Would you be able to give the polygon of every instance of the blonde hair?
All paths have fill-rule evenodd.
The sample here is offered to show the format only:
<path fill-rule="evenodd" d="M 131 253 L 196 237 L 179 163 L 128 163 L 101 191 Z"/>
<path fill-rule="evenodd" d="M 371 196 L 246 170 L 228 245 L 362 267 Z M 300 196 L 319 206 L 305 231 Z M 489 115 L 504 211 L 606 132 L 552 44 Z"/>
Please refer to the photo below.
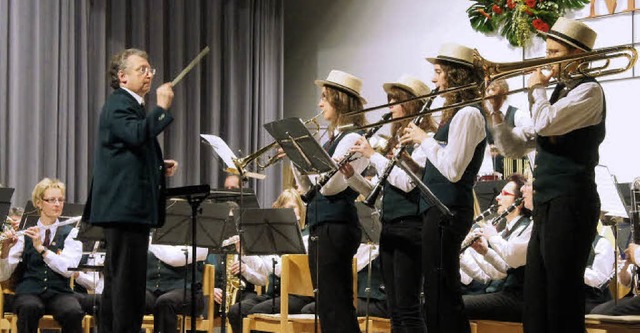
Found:
<path fill-rule="evenodd" d="M 59 189 L 64 196 L 66 188 L 63 182 L 57 179 L 45 178 L 40 181 L 40 182 L 36 184 L 32 192 L 32 200 L 33 204 L 37 207 L 39 214 L 41 210 L 38 206 L 44 199 L 44 194 L 47 190 L 51 188 L 55 189 Z"/>
<path fill-rule="evenodd" d="M 294 201 L 298 207 L 300 215 L 299 225 L 302 230 L 304 227 L 306 222 L 305 218 L 306 214 L 306 207 L 303 202 L 299 194 L 295 189 L 291 188 L 287 188 L 282 192 L 273 204 L 271 208 L 284 208 L 288 201 Z"/>

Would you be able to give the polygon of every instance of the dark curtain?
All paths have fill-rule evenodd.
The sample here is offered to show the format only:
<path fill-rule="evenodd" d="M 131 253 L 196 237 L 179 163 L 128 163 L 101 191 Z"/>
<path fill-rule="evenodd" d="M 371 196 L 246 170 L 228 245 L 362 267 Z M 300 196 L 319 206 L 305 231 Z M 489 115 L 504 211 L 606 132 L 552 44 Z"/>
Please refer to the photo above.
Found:
<path fill-rule="evenodd" d="M 171 109 L 176 119 L 161 138 L 165 157 L 179 160 L 181 170 L 168 182 L 171 187 L 207 183 L 214 187 L 222 186 L 224 166 L 209 147 L 200 142 L 200 133 L 214 134 L 223 138 L 240 157 L 272 141 L 262 127 L 264 123 L 282 118 L 282 46 L 283 42 L 282 1 L 236 0 L 185 1 L 153 0 L 111 0 L 74 1 L 0 0 L 0 129 L 0 183 L 16 189 L 13 204 L 23 206 L 33 187 L 42 177 L 56 177 L 66 183 L 68 202 L 82 202 L 86 199 L 91 172 L 98 115 L 106 97 L 111 93 L 106 72 L 110 56 L 125 48 L 135 47 L 148 51 L 151 65 L 157 68 L 153 87 L 147 98 L 151 105 L 155 104 L 155 90 L 161 83 L 170 81 L 207 45 L 211 50 L 210 54 L 175 87 L 175 97 Z M 281 165 L 266 170 L 267 180 L 249 182 L 248 186 L 255 190 L 262 205 L 270 206 L 281 190 Z"/>

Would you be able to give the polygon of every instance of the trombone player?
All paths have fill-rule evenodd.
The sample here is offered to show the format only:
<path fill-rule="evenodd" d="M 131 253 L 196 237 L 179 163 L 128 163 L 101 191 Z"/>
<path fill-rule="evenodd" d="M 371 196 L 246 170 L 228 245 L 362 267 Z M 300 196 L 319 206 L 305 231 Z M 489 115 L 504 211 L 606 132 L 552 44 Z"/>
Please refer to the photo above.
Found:
<path fill-rule="evenodd" d="M 519 157 L 534 145 L 537 151 L 533 181 L 535 209 L 534 214 L 535 223 L 528 249 L 524 294 L 525 304 L 523 321 L 525 332 L 584 332 L 584 302 L 583 275 L 600 212 L 600 200 L 596 189 L 594 168 L 599 159 L 598 149 L 605 136 L 606 103 L 602 87 L 594 78 L 586 76 L 569 80 L 565 74 L 575 72 L 578 65 L 561 63 L 553 65 L 550 75 L 545 75 L 539 67 L 528 79 L 528 86 L 533 127 L 509 129 L 502 124 L 502 117 L 498 114 L 492 114 L 497 145 L 501 145 L 506 154 Z M 560 17 L 547 34 L 546 47 L 547 59 L 578 54 L 592 51 L 597 33 L 582 22 Z M 551 78 L 557 78 L 558 82 L 551 96 L 547 96 L 546 90 Z"/>
<path fill-rule="evenodd" d="M 470 332 L 470 326 L 463 309 L 459 268 L 459 254 L 462 241 L 470 229 L 473 218 L 473 205 L 472 186 L 481 165 L 486 145 L 486 122 L 479 105 L 460 107 L 454 107 L 444 111 L 439 128 L 432 137 L 413 123 L 409 125 L 401 139 L 401 143 L 419 143 L 418 147 L 427 157 L 424 174 L 422 180 L 442 203 L 454 213 L 454 217 L 449 221 L 437 207 L 429 205 L 425 200 L 421 200 L 419 212 L 422 216 L 422 245 L 426 322 L 428 332 Z M 454 44 L 444 44 L 435 58 L 427 58 L 434 66 L 434 76 L 433 81 L 440 90 L 482 82 L 481 74 L 474 66 L 474 50 L 465 46 Z M 474 88 L 445 93 L 445 106 L 474 100 L 480 96 L 480 91 Z"/>

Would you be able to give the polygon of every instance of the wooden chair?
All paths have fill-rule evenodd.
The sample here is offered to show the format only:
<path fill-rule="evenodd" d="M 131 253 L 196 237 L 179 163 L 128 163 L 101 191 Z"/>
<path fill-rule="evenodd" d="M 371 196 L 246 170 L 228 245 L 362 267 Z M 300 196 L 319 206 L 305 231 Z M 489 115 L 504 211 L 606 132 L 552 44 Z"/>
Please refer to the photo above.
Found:
<path fill-rule="evenodd" d="M 289 333 L 300 332 L 314 332 L 314 315 L 302 314 L 288 314 L 288 295 L 293 294 L 303 296 L 314 296 L 314 291 L 311 280 L 311 275 L 308 262 L 308 255 L 296 254 L 282 255 L 281 289 L 280 306 L 281 312 L 278 314 L 252 314 L 243 320 L 243 333 L 249 333 L 253 330 L 271 332 Z M 357 267 L 355 258 L 353 262 L 354 300 L 354 307 L 357 303 Z"/>
<path fill-rule="evenodd" d="M 605 331 L 609 333 L 636 332 L 640 332 L 640 316 L 614 316 L 591 314 L 587 314 L 585 317 L 585 326 L 589 332 L 595 332 L 596 330 Z"/>
<path fill-rule="evenodd" d="M 2 309 L 4 309 L 4 292 L 3 290 L 0 294 L 0 332 L 17 332 L 17 328 L 13 329 L 12 326 L 13 322 L 12 321 L 13 314 L 9 312 L 6 312 Z"/>
<path fill-rule="evenodd" d="M 368 320 L 368 333 L 384 333 L 391 332 L 391 326 L 390 319 L 387 318 L 375 317 L 370 316 Z M 367 324 L 366 317 L 358 317 L 359 324 L 361 332 L 366 332 Z"/>
<path fill-rule="evenodd" d="M 479 333 L 523 333 L 523 327 L 522 323 L 509 322 L 486 320 L 475 320 L 473 321 L 476 325 L 476 332 Z"/>
<path fill-rule="evenodd" d="M 214 317 L 214 292 L 215 270 L 214 266 L 209 264 L 205 264 L 204 268 L 202 286 L 202 291 L 207 303 L 207 314 L 206 319 L 202 316 L 196 317 L 196 329 L 199 331 L 205 331 L 209 333 L 213 333 L 216 325 L 220 326 L 220 320 Z M 154 319 L 153 315 L 145 315 L 143 318 L 143 322 L 141 328 L 145 330 L 146 333 L 152 333 L 154 326 Z M 190 330 L 191 324 L 191 316 L 186 316 L 178 315 L 178 319 L 177 323 L 179 328 L 186 327 L 183 331 Z M 182 325 L 182 320 L 186 320 L 185 325 Z"/>

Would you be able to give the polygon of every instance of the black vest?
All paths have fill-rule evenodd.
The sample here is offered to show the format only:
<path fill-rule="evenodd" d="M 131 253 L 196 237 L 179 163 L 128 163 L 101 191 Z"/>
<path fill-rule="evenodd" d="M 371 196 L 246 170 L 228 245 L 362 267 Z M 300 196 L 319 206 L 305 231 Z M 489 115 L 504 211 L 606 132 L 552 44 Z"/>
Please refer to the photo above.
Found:
<path fill-rule="evenodd" d="M 22 278 L 18 283 L 15 292 L 18 294 L 39 294 L 48 291 L 56 293 L 71 293 L 70 283 L 70 279 L 63 276 L 52 270 L 44 261 L 42 255 L 37 252 L 34 247 L 30 237 L 24 236 L 25 241 L 21 264 L 24 264 L 26 269 Z M 47 248 L 52 252 L 57 253 L 63 250 L 65 240 L 73 228 L 72 224 L 58 227 L 55 235 Z"/>
<path fill-rule="evenodd" d="M 589 286 L 585 284 L 585 299 L 590 302 L 596 303 L 603 303 L 613 299 L 609 287 L 609 283 L 605 283 L 604 285 L 598 288 Z M 599 240 L 604 238 L 596 233 L 596 237 L 592 243 L 591 248 L 587 262 L 587 268 L 592 267 L 593 263 L 595 259 L 595 248 Z"/>
<path fill-rule="evenodd" d="M 148 266 L 147 271 L 146 288 L 151 291 L 156 291 L 165 292 L 176 289 L 181 289 L 185 287 L 184 283 L 186 278 L 187 284 L 187 288 L 191 288 L 192 265 L 174 267 L 166 264 L 157 258 L 153 253 L 149 251 L 147 261 Z M 198 284 L 202 282 L 203 261 L 201 261 L 196 263 L 196 280 Z M 200 286 L 196 286 L 196 289 L 200 290 Z"/>
<path fill-rule="evenodd" d="M 398 218 L 407 217 L 419 216 L 420 211 L 419 208 L 420 197 L 421 195 L 419 190 L 415 188 L 408 192 L 406 192 L 392 185 L 387 181 L 386 181 L 383 188 L 382 209 L 382 222 L 390 222 Z M 410 155 L 414 148 L 410 148 L 406 150 Z"/>
<path fill-rule="evenodd" d="M 358 196 L 358 192 L 348 187 L 344 191 L 330 196 L 325 196 L 321 194 L 319 189 L 316 189 L 316 193 L 312 200 L 308 203 L 306 215 L 307 225 L 311 227 L 315 225 L 327 222 L 344 222 L 358 225 L 358 219 L 357 210 L 355 204 L 355 200 Z M 329 143 L 328 147 L 325 148 L 331 157 L 334 153 L 339 143 L 348 133 L 342 131 L 334 141 Z"/>
<path fill-rule="evenodd" d="M 464 172 L 460 180 L 455 183 L 450 182 L 447 178 L 443 176 L 431 162 L 427 160 L 422 181 L 434 194 L 442 203 L 448 207 L 460 207 L 473 208 L 473 199 L 472 190 L 475 179 L 482 163 L 484 152 L 486 145 L 486 137 L 475 148 L 473 157 Z M 447 145 L 448 137 L 451 120 L 441 126 L 435 134 L 434 139 Z M 423 198 L 420 199 L 420 214 L 432 206 Z M 479 112 L 482 112 L 477 107 L 473 107 Z"/>
<path fill-rule="evenodd" d="M 598 149 L 605 136 L 606 101 L 603 96 L 603 118 L 601 122 L 595 125 L 575 130 L 563 135 L 549 137 L 537 135 L 537 152 L 533 186 L 535 191 L 535 206 L 560 196 L 577 196 L 586 197 L 587 201 L 597 197 L 594 167 L 598 164 L 599 156 Z M 551 104 L 557 102 L 562 86 L 558 85 L 550 99 Z M 591 78 L 585 78 L 575 86 L 585 83 L 598 81 Z"/>

